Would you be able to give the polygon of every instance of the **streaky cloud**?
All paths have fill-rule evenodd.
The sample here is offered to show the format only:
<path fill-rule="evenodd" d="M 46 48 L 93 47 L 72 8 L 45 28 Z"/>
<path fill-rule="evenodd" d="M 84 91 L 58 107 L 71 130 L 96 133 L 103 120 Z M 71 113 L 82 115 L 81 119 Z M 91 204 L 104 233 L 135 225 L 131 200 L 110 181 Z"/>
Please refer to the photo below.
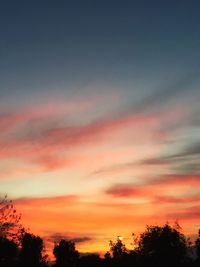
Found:
<path fill-rule="evenodd" d="M 17 198 L 13 201 L 15 201 L 16 205 L 21 206 L 32 206 L 30 207 L 39 206 L 61 206 L 59 205 L 63 206 L 75 203 L 77 203 L 78 200 L 79 202 L 79 196 L 75 195 L 63 195 L 61 196 L 56 196 L 38 197 L 29 197 Z"/>
<path fill-rule="evenodd" d="M 200 185 L 200 176 L 190 175 L 163 175 L 165 176 L 161 176 L 151 179 L 147 179 L 142 182 L 144 183 L 138 184 L 115 184 L 107 189 L 105 192 L 107 194 L 117 198 L 138 197 L 147 197 L 154 198 L 155 196 L 159 196 L 161 190 L 165 189 L 167 193 L 168 188 L 172 190 L 173 186 L 179 186 L 183 185 L 198 186 Z"/>
<path fill-rule="evenodd" d="M 155 88 L 150 94 L 139 101 L 135 103 L 135 102 L 125 110 L 123 111 L 129 113 L 129 112 L 138 113 L 145 113 L 159 108 L 160 110 L 164 106 L 168 106 L 170 101 L 176 99 L 178 102 L 178 98 L 183 99 L 184 95 L 193 92 L 193 93 L 197 98 L 199 91 L 199 87 L 194 87 L 191 91 L 191 85 L 192 85 L 199 80 L 200 68 L 200 66 L 189 72 L 182 74 L 182 77 L 177 78 L 172 81 L 163 81 L 163 86 L 162 84 L 159 88 Z"/>
<path fill-rule="evenodd" d="M 81 236 L 77 234 L 74 233 L 74 234 L 57 233 L 56 233 L 52 233 L 51 235 L 43 237 L 48 241 L 54 243 L 54 242 L 58 242 L 63 239 L 65 240 L 69 240 L 76 243 L 82 243 L 87 242 L 92 240 L 92 237 L 86 236 Z"/>

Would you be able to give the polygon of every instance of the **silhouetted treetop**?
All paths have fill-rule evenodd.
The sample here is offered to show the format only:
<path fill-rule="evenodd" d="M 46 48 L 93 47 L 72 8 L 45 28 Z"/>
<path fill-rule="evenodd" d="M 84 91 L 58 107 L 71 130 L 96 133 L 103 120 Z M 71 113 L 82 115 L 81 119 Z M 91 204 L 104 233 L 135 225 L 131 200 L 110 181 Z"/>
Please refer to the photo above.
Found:
<path fill-rule="evenodd" d="M 177 227 L 171 227 L 168 223 L 163 226 L 147 226 L 146 231 L 140 235 L 138 250 L 140 254 L 144 257 L 148 258 L 151 262 L 165 266 L 172 264 L 178 264 L 185 259 L 187 248 L 187 243 L 185 237 L 179 230 Z"/>
<path fill-rule="evenodd" d="M 127 254 L 127 249 L 125 245 L 126 244 L 123 244 L 122 240 L 118 237 L 116 242 L 110 241 L 110 252 L 112 256 L 114 259 L 118 259 L 122 257 L 126 252 Z"/>
<path fill-rule="evenodd" d="M 7 195 L 0 201 L 0 236 L 7 238 L 15 239 L 15 241 L 17 240 L 21 232 L 22 227 L 20 223 L 21 218 L 21 214 L 18 214 L 12 202 L 12 200 L 8 200 Z"/>
<path fill-rule="evenodd" d="M 43 259 L 42 254 L 44 247 L 43 240 L 38 236 L 28 233 L 24 233 L 22 237 L 21 244 L 20 259 L 21 263 L 25 266 L 37 266 L 41 263 Z"/>
<path fill-rule="evenodd" d="M 0 263 L 11 263 L 17 258 L 18 252 L 18 247 L 16 243 L 12 240 L 8 240 L 6 237 L 2 237 L 1 235 L 0 240 Z"/>
<path fill-rule="evenodd" d="M 67 266 L 71 267 L 75 266 L 79 257 L 79 253 L 76 249 L 75 247 L 75 243 L 69 240 L 63 240 L 63 239 L 58 243 L 60 244 L 55 244 L 53 251 L 53 253 L 56 259 L 56 265 L 61 267 L 62 266 Z"/>

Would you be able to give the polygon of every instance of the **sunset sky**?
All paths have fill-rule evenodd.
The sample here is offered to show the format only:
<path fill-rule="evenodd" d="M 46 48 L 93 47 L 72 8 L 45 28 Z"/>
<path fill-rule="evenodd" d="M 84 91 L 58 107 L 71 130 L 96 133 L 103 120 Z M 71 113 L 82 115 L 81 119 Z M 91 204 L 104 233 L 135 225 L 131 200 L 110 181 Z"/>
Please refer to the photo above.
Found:
<path fill-rule="evenodd" d="M 13 200 L 18 212 L 22 212 L 22 222 L 30 231 L 43 237 L 48 249 L 56 239 L 69 238 L 77 242 L 78 249 L 83 252 L 103 252 L 109 249 L 109 240 L 121 235 L 127 244 L 131 243 L 131 232 L 139 233 L 144 230 L 146 224 L 152 224 L 178 221 L 186 234 L 194 235 L 200 227 L 200 26 L 200 1 L 149 1 L 79 0 L 75 1 L 53 0 L 9 0 L 0 2 L 0 193 L 2 197 L 6 194 Z"/>

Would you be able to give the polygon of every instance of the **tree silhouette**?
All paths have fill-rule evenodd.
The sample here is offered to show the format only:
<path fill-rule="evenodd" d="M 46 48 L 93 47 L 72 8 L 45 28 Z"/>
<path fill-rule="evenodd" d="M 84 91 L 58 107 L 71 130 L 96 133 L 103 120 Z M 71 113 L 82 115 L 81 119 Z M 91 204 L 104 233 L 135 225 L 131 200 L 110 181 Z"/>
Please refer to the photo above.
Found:
<path fill-rule="evenodd" d="M 195 243 L 196 257 L 197 255 L 196 261 L 196 265 L 199 266 L 200 264 L 200 229 L 198 233 L 198 238 L 196 239 Z"/>
<path fill-rule="evenodd" d="M 12 240 L 8 240 L 7 238 L 1 236 L 0 239 L 0 262 L 1 266 L 6 266 L 11 265 L 13 266 L 15 261 L 16 261 L 18 253 L 18 247 L 16 243 Z"/>
<path fill-rule="evenodd" d="M 21 223 L 20 225 L 21 214 L 18 214 L 16 211 L 12 202 L 12 200 L 8 200 L 7 195 L 0 201 L 0 236 L 2 237 L 11 239 L 17 241 L 21 232 L 22 228 Z"/>
<path fill-rule="evenodd" d="M 79 258 L 79 253 L 76 249 L 75 247 L 75 243 L 69 240 L 63 240 L 63 239 L 58 243 L 60 244 L 55 244 L 53 251 L 53 253 L 56 259 L 56 266 L 64 267 L 65 266 L 73 267 L 76 266 L 78 258 Z"/>
<path fill-rule="evenodd" d="M 102 261 L 99 256 L 100 255 L 94 254 L 88 254 L 90 255 L 83 256 L 79 259 L 78 266 L 79 267 L 100 267 L 102 265 Z"/>
<path fill-rule="evenodd" d="M 186 240 L 183 234 L 181 234 L 178 227 L 171 227 L 168 223 L 163 226 L 147 226 L 146 231 L 140 235 L 138 250 L 143 259 L 143 264 L 150 266 L 150 265 L 155 266 L 168 266 L 172 265 L 175 266 L 179 266 L 184 260 L 186 256 L 187 248 Z"/>
<path fill-rule="evenodd" d="M 128 252 L 127 251 L 125 244 L 123 244 L 122 240 L 118 237 L 116 242 L 110 241 L 110 251 L 113 258 L 117 260 L 118 259 L 119 259 Z"/>
<path fill-rule="evenodd" d="M 43 263 L 43 259 L 42 254 L 44 246 L 43 244 L 43 240 L 38 236 L 28 233 L 24 233 L 23 237 L 22 235 L 21 245 L 20 260 L 22 265 L 24 266 L 28 266 L 32 267 L 33 266 L 39 266 Z"/>
<path fill-rule="evenodd" d="M 117 237 L 117 241 L 116 242 L 110 241 L 110 251 L 105 254 L 104 259 L 105 257 L 105 261 L 108 265 L 119 266 L 123 266 L 126 261 L 127 261 L 128 255 L 128 251 L 125 245 L 124 243 L 123 245 L 122 239 L 119 237 Z"/>

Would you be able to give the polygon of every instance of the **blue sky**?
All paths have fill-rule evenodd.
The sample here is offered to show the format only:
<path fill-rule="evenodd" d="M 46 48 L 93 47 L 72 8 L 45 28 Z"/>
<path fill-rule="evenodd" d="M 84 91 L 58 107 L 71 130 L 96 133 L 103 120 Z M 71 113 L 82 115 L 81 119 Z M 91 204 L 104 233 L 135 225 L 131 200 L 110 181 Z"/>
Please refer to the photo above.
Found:
<path fill-rule="evenodd" d="M 118 1 L 79 1 L 75 3 L 69 1 L 60 1 L 56 3 L 52 1 L 8 1 L 2 4 L 1 11 L 1 62 L 0 66 L 1 72 L 1 86 L 2 96 L 12 94 L 20 96 L 26 94 L 33 94 L 51 90 L 61 94 L 65 91 L 73 91 L 83 87 L 98 85 L 102 87 L 122 87 L 126 91 L 135 91 L 139 94 L 138 90 L 134 88 L 134 84 L 147 92 L 153 88 L 183 77 L 189 72 L 195 71 L 199 66 L 199 30 L 198 1 L 193 1 L 193 5 L 187 1 L 165 3 L 158 1 L 133 1 L 122 2 Z"/>

